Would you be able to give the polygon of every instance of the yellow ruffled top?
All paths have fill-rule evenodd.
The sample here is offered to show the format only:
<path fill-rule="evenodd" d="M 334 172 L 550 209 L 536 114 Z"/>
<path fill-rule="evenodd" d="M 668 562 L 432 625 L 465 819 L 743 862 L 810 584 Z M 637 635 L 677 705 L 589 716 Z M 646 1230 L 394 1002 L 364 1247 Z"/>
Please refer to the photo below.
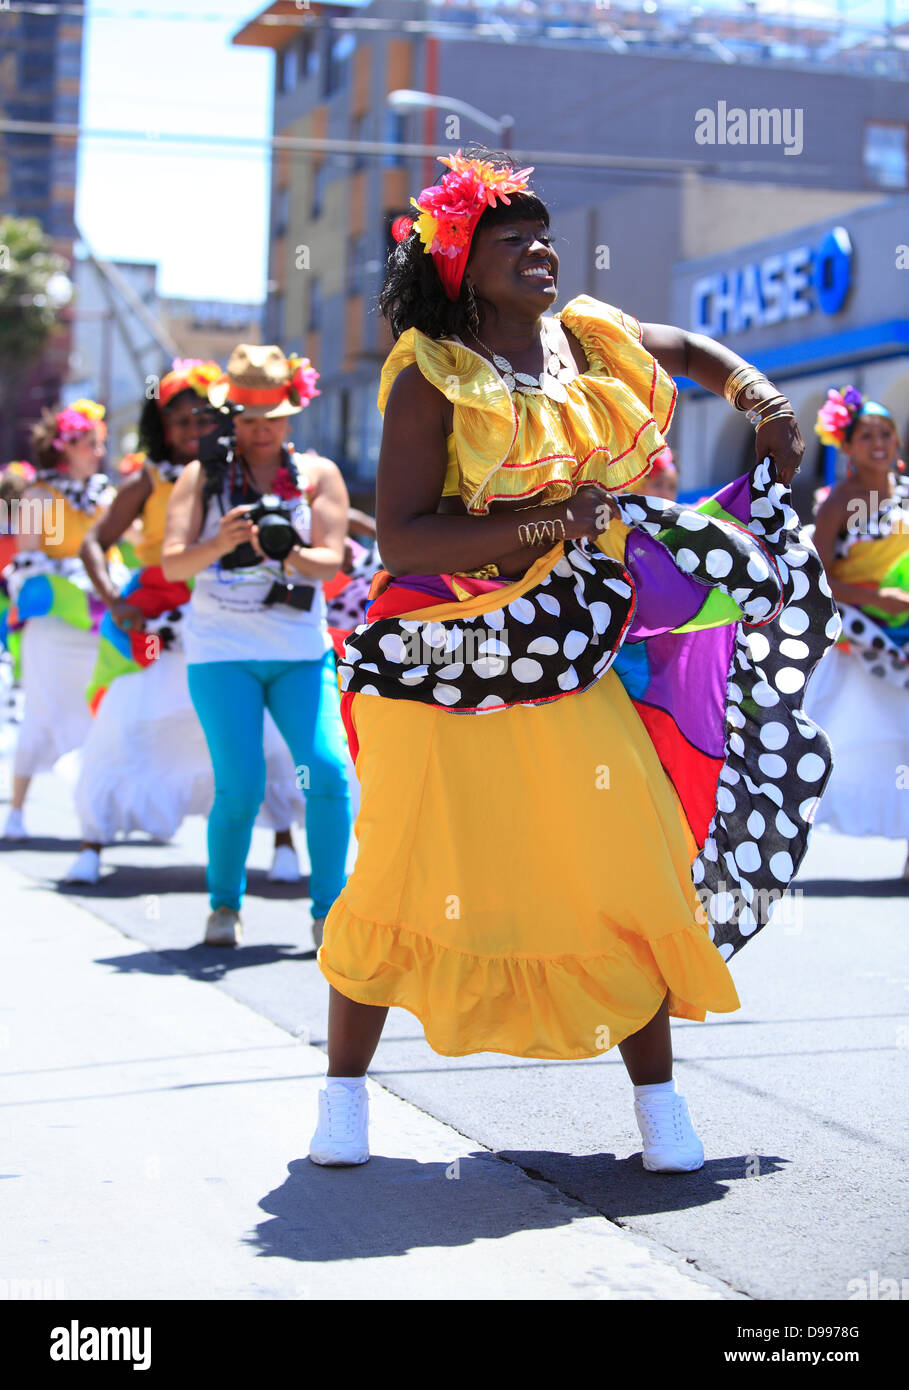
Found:
<path fill-rule="evenodd" d="M 160 565 L 168 503 L 175 484 L 164 479 L 154 463 L 147 463 L 147 467 L 151 476 L 153 484 L 152 491 L 145 503 L 141 514 L 142 528 L 141 537 L 134 542 L 133 548 L 137 558 L 142 566 Z"/>
<path fill-rule="evenodd" d="M 587 358 L 588 369 L 566 385 L 567 400 L 560 404 L 545 396 L 511 395 L 497 370 L 483 357 L 454 339 L 434 340 L 413 327 L 402 334 L 382 368 L 378 404 L 382 414 L 395 379 L 404 368 L 416 361 L 422 374 L 454 404 L 453 434 L 449 439 L 449 465 L 444 494 L 460 496 L 471 514 L 486 515 L 493 500 L 533 499 L 528 505 L 554 503 L 571 497 L 581 482 L 597 481 L 614 491 L 648 472 L 653 458 L 666 446 L 665 435 L 673 414 L 677 392 L 674 382 L 643 346 L 640 322 L 615 307 L 582 294 L 568 303 L 556 317 L 577 337 Z"/>
<path fill-rule="evenodd" d="M 43 527 L 38 539 L 38 548 L 53 559 L 60 560 L 78 557 L 82 543 L 88 531 L 98 518 L 101 508 L 91 513 L 75 508 L 60 491 L 47 482 L 41 482 L 40 489 L 50 494 L 55 504 L 62 504 L 62 523 L 54 529 L 59 531 L 59 539 L 55 540 Z"/>

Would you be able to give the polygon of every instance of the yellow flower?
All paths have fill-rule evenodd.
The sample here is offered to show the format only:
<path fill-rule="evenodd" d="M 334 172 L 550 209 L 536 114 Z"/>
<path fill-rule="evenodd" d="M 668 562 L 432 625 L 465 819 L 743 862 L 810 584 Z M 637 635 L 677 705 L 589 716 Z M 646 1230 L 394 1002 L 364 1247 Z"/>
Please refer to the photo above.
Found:
<path fill-rule="evenodd" d="M 102 420 L 105 415 L 105 406 L 86 398 L 80 398 L 79 400 L 72 402 L 68 408 L 82 415 L 91 420 L 98 421 Z"/>

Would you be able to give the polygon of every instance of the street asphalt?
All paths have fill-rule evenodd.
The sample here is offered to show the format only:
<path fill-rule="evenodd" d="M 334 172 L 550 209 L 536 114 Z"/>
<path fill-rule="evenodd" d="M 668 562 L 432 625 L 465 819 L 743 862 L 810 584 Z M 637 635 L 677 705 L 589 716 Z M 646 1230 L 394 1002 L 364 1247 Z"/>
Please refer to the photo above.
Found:
<path fill-rule="evenodd" d="M 315 963 L 306 880 L 298 886 L 270 885 L 270 836 L 255 831 L 244 911 L 245 945 L 232 952 L 200 946 L 206 912 L 203 820 L 190 819 L 170 845 L 135 838 L 104 851 L 104 874 L 98 886 L 52 893 L 79 845 L 68 787 L 52 773 L 36 778 L 26 816 L 34 837 L 23 843 L 0 842 L 14 968 L 6 973 L 13 1017 L 28 1016 L 28 1000 L 45 1001 L 40 1028 L 29 1030 L 31 1052 L 56 1074 L 66 1056 L 77 1059 L 50 1084 L 46 1071 L 35 1103 L 55 1095 L 68 1119 L 87 1075 L 120 1094 L 111 1071 L 120 1040 L 137 1080 L 126 1124 L 153 1127 L 161 1094 L 172 1086 L 193 1089 L 192 1114 L 210 1135 L 230 1119 L 237 1146 L 204 1155 L 209 1184 L 227 1184 L 231 1218 L 248 1216 L 252 1189 L 265 1184 L 256 1201 L 271 1216 L 251 1239 L 258 1254 L 274 1256 L 276 1272 L 262 1274 L 233 1252 L 223 1275 L 236 1297 L 345 1297 L 397 1279 L 395 1297 L 661 1297 L 844 1300 L 853 1281 L 909 1277 L 909 886 L 901 880 L 904 843 L 815 832 L 792 898 L 732 963 L 742 1007 L 736 1014 L 673 1024 L 677 1085 L 687 1098 L 708 1155 L 704 1169 L 679 1176 L 645 1174 L 632 1110 L 632 1092 L 617 1052 L 582 1062 L 536 1062 L 485 1053 L 455 1060 L 435 1055 L 414 1016 L 393 1009 L 372 1068 L 375 1154 L 344 1195 L 358 1193 L 352 1212 L 371 1213 L 365 1229 L 332 1218 L 308 1236 L 301 1211 L 341 1175 L 314 1173 L 305 1158 L 324 1058 L 328 988 Z M 175 1175 L 162 1221 L 162 1253 L 144 1269 L 140 1264 L 87 1275 L 78 1257 L 79 1220 L 61 1224 L 72 1297 L 206 1297 L 188 1254 L 164 1257 L 169 1217 L 193 1229 L 198 1174 L 183 1188 Z M 455 1159 L 480 1181 L 466 1185 L 434 1180 Z M 215 1262 L 219 1238 L 218 1210 L 202 1206 L 206 1238 Z M 408 1213 L 395 1243 L 375 1206 Z M 55 1004 L 71 979 L 71 1040 Z M 148 1199 L 148 1183 L 132 1184 L 134 1206 Z M 488 1246 L 486 1260 L 470 1260 L 471 1243 Z M 280 1181 L 274 1175 L 278 1154 L 290 1164 Z M 26 1154 L 41 1169 L 38 1139 Z M 191 1145 L 186 1115 L 180 1141 Z"/>

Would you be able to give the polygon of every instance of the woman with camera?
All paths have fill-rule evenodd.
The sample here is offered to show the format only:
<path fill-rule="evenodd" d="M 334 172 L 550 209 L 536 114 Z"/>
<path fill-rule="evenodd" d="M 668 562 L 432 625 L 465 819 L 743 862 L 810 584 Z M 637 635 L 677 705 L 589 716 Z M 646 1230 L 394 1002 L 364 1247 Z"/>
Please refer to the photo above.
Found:
<path fill-rule="evenodd" d="M 196 578 L 184 636 L 191 696 L 205 733 L 215 775 L 215 798 L 208 824 L 208 882 L 211 910 L 204 939 L 211 945 L 239 945 L 242 930 L 239 912 L 245 888 L 245 867 L 254 821 L 265 790 L 263 715 L 269 710 L 293 757 L 299 785 L 307 800 L 306 831 L 310 858 L 314 940 L 320 944 L 322 923 L 344 883 L 350 821 L 345 741 L 321 584 L 335 575 L 342 562 L 349 497 L 339 470 L 329 459 L 295 453 L 286 445 L 288 422 L 315 394 L 316 372 L 272 346 L 241 345 L 232 353 L 225 377 L 209 389 L 211 404 L 235 411 L 235 441 L 209 461 L 190 463 L 177 480 L 168 510 L 162 556 L 164 578 L 173 581 Z"/>
<path fill-rule="evenodd" d="M 213 792 L 211 766 L 205 740 L 188 691 L 181 629 L 191 590 L 187 584 L 165 582 L 160 566 L 166 514 L 171 494 L 182 469 L 199 458 L 206 438 L 222 417 L 208 402 L 208 388 L 224 374 L 217 362 L 178 358 L 145 402 L 139 419 L 139 466 L 126 476 L 109 510 L 87 531 L 80 553 L 90 580 L 108 611 L 100 625 L 97 663 L 87 692 L 94 719 L 87 739 L 74 758 L 79 760 L 75 799 L 83 836 L 81 851 L 65 876 L 65 882 L 98 883 L 101 847 L 119 834 L 140 831 L 162 840 L 172 839 L 186 815 L 209 813 Z M 289 826 L 304 817 L 303 804 L 287 749 L 271 721 L 267 720 L 265 741 L 268 781 L 260 821 L 275 830 L 275 859 L 268 877 L 289 882 L 300 878 Z M 113 582 L 104 551 L 119 544 L 137 522 L 141 528 L 133 552 L 137 568 L 122 588 Z"/>

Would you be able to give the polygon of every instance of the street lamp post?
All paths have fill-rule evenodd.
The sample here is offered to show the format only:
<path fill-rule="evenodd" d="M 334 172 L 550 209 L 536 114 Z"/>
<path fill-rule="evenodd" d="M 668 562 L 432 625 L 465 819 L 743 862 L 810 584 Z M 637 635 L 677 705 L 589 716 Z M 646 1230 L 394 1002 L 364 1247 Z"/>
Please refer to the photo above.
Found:
<path fill-rule="evenodd" d="M 510 149 L 514 120 L 509 114 L 496 119 L 468 103 L 457 99 L 410 89 L 396 89 L 388 94 L 387 103 L 392 110 L 402 113 L 419 109 L 435 108 L 456 115 L 461 115 L 500 137 L 504 151 Z"/>

